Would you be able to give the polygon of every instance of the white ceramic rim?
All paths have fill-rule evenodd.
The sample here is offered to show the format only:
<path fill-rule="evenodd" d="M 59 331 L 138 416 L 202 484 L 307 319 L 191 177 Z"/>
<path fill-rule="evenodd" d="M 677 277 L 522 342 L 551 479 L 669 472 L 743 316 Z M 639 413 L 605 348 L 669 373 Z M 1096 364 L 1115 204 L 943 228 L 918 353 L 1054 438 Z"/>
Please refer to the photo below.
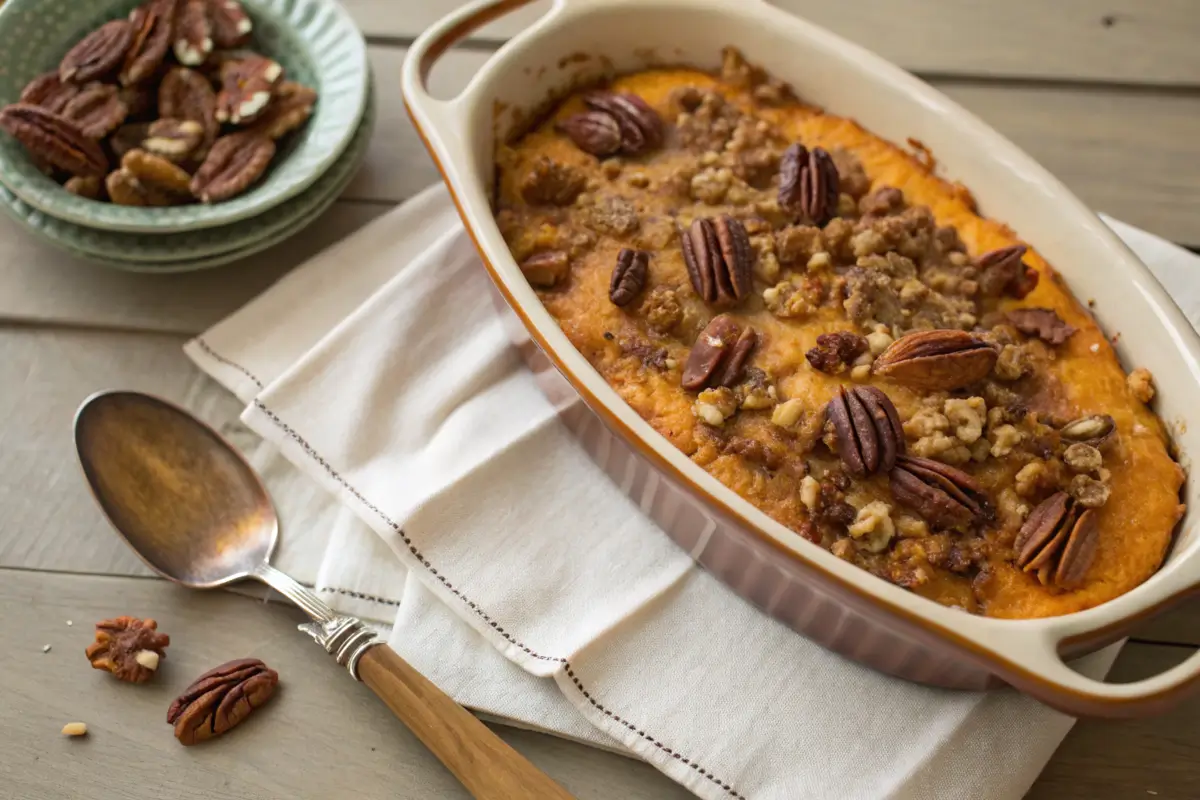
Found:
<path fill-rule="evenodd" d="M 1200 338 L 1143 263 L 1101 221 L 1052 175 L 1016 146 L 936 90 L 891 63 L 827 31 L 758 0 L 733 4 L 716 0 L 557 0 L 544 16 L 501 48 L 458 96 L 450 100 L 435 100 L 425 89 L 426 70 L 457 37 L 529 0 L 478 0 L 433 25 L 412 45 L 404 65 L 402 87 L 408 109 L 452 192 L 461 215 L 509 297 L 566 372 L 603 405 L 606 411 L 679 475 L 746 522 L 797 561 L 810 565 L 889 612 L 915 622 L 991 667 L 1004 668 L 1005 679 L 1053 704 L 1055 693 L 1104 706 L 1131 705 L 1177 693 L 1200 677 L 1200 653 L 1162 674 L 1131 684 L 1107 684 L 1082 677 L 1059 659 L 1059 646 L 1117 627 L 1193 590 L 1200 579 L 1200 542 L 1184 521 L 1186 548 L 1178 542 L 1163 568 L 1139 587 L 1100 606 L 1064 616 L 1023 620 L 1002 620 L 963 614 L 878 579 L 809 543 L 750 504 L 684 456 L 625 403 L 569 341 L 523 277 L 493 219 L 489 194 L 490 179 L 478 155 L 490 146 L 490 123 L 499 84 L 515 79 L 514 69 L 536 48 L 562 51 L 563 29 L 593 14 L 618 10 L 629 17 L 653 11 L 714 13 L 768 29 L 838 62 L 839 68 L 877 85 L 888 96 L 902 96 L 916 114 L 933 115 L 983 157 L 1002 164 L 1053 207 L 1076 247 L 1111 264 L 1121 285 L 1146 311 L 1138 323 L 1150 326 L 1178 359 L 1179 374 L 1159 377 L 1200 388 Z M 641 30 L 632 19 L 625 19 L 631 30 Z"/>

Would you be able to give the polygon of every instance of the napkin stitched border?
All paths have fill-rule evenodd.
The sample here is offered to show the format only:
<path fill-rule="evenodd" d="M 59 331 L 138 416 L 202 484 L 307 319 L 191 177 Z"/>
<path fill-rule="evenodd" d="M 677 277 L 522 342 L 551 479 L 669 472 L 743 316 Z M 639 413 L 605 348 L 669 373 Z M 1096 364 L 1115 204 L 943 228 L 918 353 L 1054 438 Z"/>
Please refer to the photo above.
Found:
<path fill-rule="evenodd" d="M 531 657 L 560 665 L 577 690 L 594 708 L 640 737 L 673 759 L 685 765 L 738 800 L 749 800 L 742 794 L 699 764 L 683 756 L 635 725 L 609 709 L 595 699 L 575 674 L 569 660 L 563 657 L 543 655 L 534 651 L 507 631 L 484 611 L 477 603 L 466 596 L 438 571 L 416 546 L 400 526 L 353 486 L 319 453 L 304 438 L 258 398 L 253 398 L 252 403 L 331 477 L 377 516 L 399 536 L 410 552 L 441 585 L 462 601 L 504 639 Z M 216 352 L 199 336 L 193 340 L 206 354 L 245 375 L 260 389 L 265 389 L 264 383 L 246 368 Z M 391 605 L 401 605 L 398 601 L 374 599 L 345 589 L 332 589 L 337 592 Z"/>

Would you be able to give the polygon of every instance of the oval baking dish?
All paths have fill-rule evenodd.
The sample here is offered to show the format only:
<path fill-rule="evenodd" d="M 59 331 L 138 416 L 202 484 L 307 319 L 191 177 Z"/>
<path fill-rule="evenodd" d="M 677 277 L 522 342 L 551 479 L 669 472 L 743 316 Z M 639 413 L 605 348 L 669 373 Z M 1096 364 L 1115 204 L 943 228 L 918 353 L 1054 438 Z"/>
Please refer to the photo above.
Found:
<path fill-rule="evenodd" d="M 1098 607 L 1060 617 L 1009 621 L 969 615 L 906 592 L 843 561 L 771 519 L 686 458 L 626 404 L 567 339 L 519 270 L 493 218 L 494 142 L 520 129 L 548 100 L 590 79 L 670 62 L 715 70 L 721 49 L 731 45 L 795 88 L 799 95 L 894 142 L 918 139 L 938 155 L 941 175 L 969 186 L 984 213 L 1008 223 L 1058 269 L 1078 297 L 1094 302 L 1098 319 L 1109 333 L 1121 332 L 1118 352 L 1124 363 L 1147 367 L 1159 379 L 1158 413 L 1168 422 L 1185 420 L 1187 399 L 1200 392 L 1200 339 L 1143 264 L 1074 196 L 1023 152 L 928 85 L 853 44 L 756 0 L 734 4 L 717 0 L 557 0 L 547 14 L 499 50 L 457 98 L 437 100 L 426 90 L 426 79 L 438 57 L 471 31 L 531 0 L 482 0 L 445 18 L 418 38 L 404 64 L 402 83 L 407 109 L 446 182 L 508 314 L 514 339 L 583 446 L 668 534 L 735 591 L 823 646 L 887 673 L 932 685 L 975 690 L 1006 683 L 1073 715 L 1126 716 L 1163 711 L 1200 683 L 1200 654 L 1155 677 L 1131 684 L 1109 684 L 1082 677 L 1063 662 L 1127 635 L 1132 626 L 1200 587 L 1200 540 L 1187 514 L 1162 569 L 1142 585 Z M 1176 424 L 1175 442 L 1181 453 L 1190 453 L 1200 432 Z M 1184 500 L 1193 506 L 1197 488 L 1189 481 Z"/>

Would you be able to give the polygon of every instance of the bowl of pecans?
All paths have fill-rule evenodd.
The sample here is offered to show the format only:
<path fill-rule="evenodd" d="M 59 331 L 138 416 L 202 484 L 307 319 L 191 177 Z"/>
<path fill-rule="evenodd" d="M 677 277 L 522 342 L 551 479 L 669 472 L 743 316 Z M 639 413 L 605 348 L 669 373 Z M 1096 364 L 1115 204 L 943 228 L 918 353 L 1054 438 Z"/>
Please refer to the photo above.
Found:
<path fill-rule="evenodd" d="M 0 72 L 0 182 L 26 206 L 61 221 L 99 231 L 160 234 L 216 228 L 255 217 L 307 191 L 345 155 L 361 125 L 370 85 L 365 42 L 349 17 L 334 0 L 10 0 L 0 8 L 0 52 L 5 53 L 5 69 Z"/>

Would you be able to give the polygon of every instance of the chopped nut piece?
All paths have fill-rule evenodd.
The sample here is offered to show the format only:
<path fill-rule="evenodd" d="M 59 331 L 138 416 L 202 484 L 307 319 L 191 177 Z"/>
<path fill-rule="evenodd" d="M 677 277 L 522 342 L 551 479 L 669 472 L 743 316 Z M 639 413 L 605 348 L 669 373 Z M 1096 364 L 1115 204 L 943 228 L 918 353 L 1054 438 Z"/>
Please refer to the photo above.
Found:
<path fill-rule="evenodd" d="M 693 411 L 697 417 L 710 426 L 719 427 L 729 418 L 735 414 L 737 409 L 737 400 L 732 390 L 723 386 L 713 389 L 706 389 L 700 392 L 693 407 Z"/>
<path fill-rule="evenodd" d="M 947 419 L 954 428 L 956 437 L 967 444 L 974 444 L 982 435 L 987 412 L 985 402 L 982 397 L 972 397 L 968 399 L 951 398 L 945 402 L 945 415 Z"/>
<path fill-rule="evenodd" d="M 830 374 L 842 373 L 854 360 L 868 350 L 868 340 L 862 336 L 851 331 L 840 331 L 820 335 L 817 339 L 817 346 L 807 351 L 806 359 L 814 369 Z"/>
<path fill-rule="evenodd" d="M 1110 487 L 1103 482 L 1084 474 L 1080 474 L 1072 478 L 1069 489 L 1070 495 L 1078 500 L 1080 504 L 1088 508 L 1097 508 L 1105 504 L 1111 492 Z"/>
<path fill-rule="evenodd" d="M 1141 403 L 1148 403 L 1155 397 L 1155 388 L 1152 375 L 1147 368 L 1137 368 L 1127 376 L 1127 386 L 1135 398 Z"/>
<path fill-rule="evenodd" d="M 569 258 L 566 253 L 559 251 L 552 251 L 532 255 L 520 264 L 520 269 L 530 283 L 536 287 L 547 288 L 552 287 L 566 277 L 569 271 Z"/>
<path fill-rule="evenodd" d="M 152 671 L 156 670 L 159 664 L 160 658 L 157 652 L 150 650 L 141 650 L 136 653 L 135 658 L 136 662 L 143 667 Z"/>
<path fill-rule="evenodd" d="M 864 539 L 867 549 L 872 552 L 880 552 L 886 549 L 896 531 L 891 516 L 891 507 L 882 501 L 877 500 L 869 503 L 859 509 L 855 521 L 848 529 L 849 534 L 856 539 Z"/>
<path fill-rule="evenodd" d="M 877 329 L 866 336 L 869 351 L 872 356 L 878 356 L 888 348 L 894 341 L 893 337 L 883 329 Z"/>
<path fill-rule="evenodd" d="M 772 414 L 772 423 L 777 426 L 789 429 L 794 427 L 800 419 L 803 413 L 803 401 L 797 398 L 792 398 L 776 406 Z"/>
<path fill-rule="evenodd" d="M 820 496 L 820 485 L 818 481 L 810 475 L 806 475 L 801 481 L 800 488 L 800 497 L 801 501 L 810 511 L 815 510 L 819 502 Z"/>
<path fill-rule="evenodd" d="M 1024 435 L 1019 429 L 1009 423 L 997 427 L 990 433 L 989 438 L 991 445 L 991 455 L 998 458 L 1009 455 L 1017 445 L 1023 441 Z"/>
<path fill-rule="evenodd" d="M 1081 473 L 1094 472 L 1102 466 L 1103 458 L 1099 450 L 1091 445 L 1080 443 L 1070 444 L 1063 455 L 1063 460 L 1074 472 Z"/>
<path fill-rule="evenodd" d="M 830 267 L 832 263 L 832 259 L 829 253 L 825 251 L 818 251 L 809 258 L 806 264 L 806 268 L 811 271 L 818 271 Z"/>
<path fill-rule="evenodd" d="M 62 734 L 70 737 L 78 737 L 86 735 L 88 731 L 87 723 L 79 722 L 72 722 L 65 725 L 61 731 Z"/>

